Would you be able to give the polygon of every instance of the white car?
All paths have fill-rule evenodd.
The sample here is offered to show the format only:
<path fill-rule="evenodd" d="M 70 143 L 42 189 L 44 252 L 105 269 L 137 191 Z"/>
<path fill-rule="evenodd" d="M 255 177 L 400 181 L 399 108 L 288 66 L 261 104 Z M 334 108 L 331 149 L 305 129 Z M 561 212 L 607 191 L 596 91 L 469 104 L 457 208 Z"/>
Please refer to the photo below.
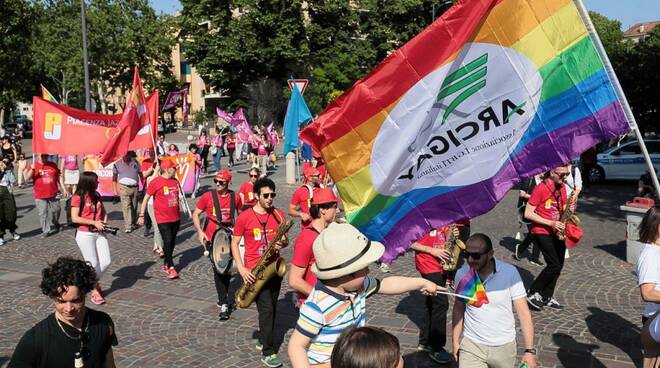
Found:
<path fill-rule="evenodd" d="M 615 147 L 613 147 L 597 155 L 597 165 L 590 173 L 590 178 L 592 182 L 597 182 L 611 179 L 634 180 L 638 180 L 642 174 L 646 171 L 647 167 L 638 142 L 636 141 L 630 141 Z M 660 140 L 644 140 L 646 147 L 656 170 L 660 165 Z"/>

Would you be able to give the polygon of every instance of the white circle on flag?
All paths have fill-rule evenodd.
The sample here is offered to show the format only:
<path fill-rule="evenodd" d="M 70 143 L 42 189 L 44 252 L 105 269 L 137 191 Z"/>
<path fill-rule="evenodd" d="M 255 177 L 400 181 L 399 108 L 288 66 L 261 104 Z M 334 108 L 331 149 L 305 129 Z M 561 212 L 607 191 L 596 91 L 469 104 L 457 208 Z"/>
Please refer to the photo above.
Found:
<path fill-rule="evenodd" d="M 534 117 L 540 100 L 543 81 L 534 63 L 525 56 L 512 49 L 499 45 L 479 43 L 470 43 L 465 46 L 453 62 L 427 75 L 406 92 L 393 109 L 380 128 L 371 151 L 370 168 L 372 182 L 379 193 L 386 195 L 401 195 L 415 189 L 443 186 L 464 186 L 492 178 L 507 161 Z"/>

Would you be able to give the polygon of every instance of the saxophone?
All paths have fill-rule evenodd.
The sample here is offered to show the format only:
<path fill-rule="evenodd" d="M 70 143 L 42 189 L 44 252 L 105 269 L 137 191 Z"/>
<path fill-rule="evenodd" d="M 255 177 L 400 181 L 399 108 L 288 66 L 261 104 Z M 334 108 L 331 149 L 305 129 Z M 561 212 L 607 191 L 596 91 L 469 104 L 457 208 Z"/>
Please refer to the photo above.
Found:
<path fill-rule="evenodd" d="M 576 225 L 580 225 L 580 220 L 575 213 L 574 205 L 577 199 L 577 191 L 574 189 L 569 197 L 567 201 L 565 210 L 561 214 L 559 221 L 565 225 L 570 221 L 571 222 Z M 565 239 L 565 234 L 566 230 L 564 226 L 565 229 L 557 231 L 557 238 L 562 241 L 566 240 Z"/>
<path fill-rule="evenodd" d="M 465 244 L 459 238 L 455 237 L 454 233 L 454 229 L 456 229 L 456 225 L 450 225 L 448 231 L 448 235 L 445 247 L 450 253 L 448 261 L 441 260 L 441 265 L 444 271 L 454 271 L 457 267 L 461 252 L 465 249 Z"/>
<path fill-rule="evenodd" d="M 238 307 L 243 308 L 248 308 L 252 303 L 266 282 L 276 274 L 282 278 L 286 272 L 286 262 L 282 257 L 278 257 L 275 261 L 269 262 L 269 260 L 275 253 L 274 244 L 279 241 L 285 235 L 293 225 L 293 221 L 289 220 L 280 224 L 274 238 L 270 243 L 256 265 L 250 272 L 255 278 L 255 282 L 249 284 L 243 283 L 237 291 L 235 295 L 235 300 Z"/>

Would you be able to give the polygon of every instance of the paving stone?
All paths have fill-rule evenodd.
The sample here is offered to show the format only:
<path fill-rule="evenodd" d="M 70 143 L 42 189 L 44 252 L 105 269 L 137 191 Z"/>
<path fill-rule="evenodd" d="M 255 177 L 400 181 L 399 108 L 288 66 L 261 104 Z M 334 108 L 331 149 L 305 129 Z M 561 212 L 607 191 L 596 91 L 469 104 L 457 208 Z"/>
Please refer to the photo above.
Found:
<path fill-rule="evenodd" d="M 260 353 L 254 349 L 253 338 L 258 325 L 256 307 L 236 310 L 229 321 L 219 322 L 217 318 L 216 296 L 209 262 L 202 255 L 192 228 L 185 219 L 175 251 L 175 263 L 180 267 L 181 279 L 167 280 L 160 268 L 163 261 L 151 252 L 153 239 L 143 237 L 141 229 L 130 234 L 121 233 L 110 239 L 112 263 L 101 279 L 101 284 L 108 292 L 107 305 L 95 308 L 106 311 L 115 321 L 119 342 L 115 350 L 117 365 L 123 367 L 260 367 Z M 567 307 L 562 311 L 547 310 L 532 314 L 541 367 L 630 367 L 641 362 L 639 332 L 643 308 L 633 272 L 634 266 L 625 262 L 625 220 L 617 208 L 635 192 L 635 182 L 594 186 L 592 195 L 581 198 L 578 211 L 584 225 L 585 235 L 579 246 L 571 250 L 557 286 L 556 298 Z M 52 312 L 52 304 L 39 290 L 41 268 L 59 256 L 81 257 L 72 230 L 68 229 L 47 239 L 36 236 L 26 236 L 19 241 L 7 241 L 0 249 L 0 352 L 0 366 L 4 365 L 24 331 Z M 407 367 L 438 367 L 416 349 L 423 299 L 417 292 L 396 296 L 375 296 L 367 301 L 368 324 L 387 329 L 399 338 Z M 510 256 L 515 244 L 513 236 L 519 230 L 515 209 L 517 192 L 513 191 L 491 212 L 472 221 L 472 232 L 487 233 L 494 241 L 496 257 L 517 266 L 527 287 L 541 269 L 522 261 L 513 261 Z M 281 291 L 275 330 L 281 358 L 287 366 L 286 347 L 298 314 L 290 302 L 291 289 L 285 279 Z M 412 255 L 406 253 L 392 265 L 392 275 L 417 276 Z M 284 209 L 296 187 L 283 185 L 283 166 L 273 177 L 278 186 L 277 206 Z M 36 211 L 20 210 L 19 232 L 39 234 Z M 16 201 L 19 209 L 34 205 L 30 190 L 17 191 Z M 121 208 L 106 201 L 113 226 L 121 226 Z M 243 165 L 234 170 L 234 189 L 247 178 Z M 292 248 L 288 247 L 281 253 L 288 261 L 291 257 Z M 372 267 L 371 273 L 380 278 L 389 276 Z M 300 229 L 297 222 L 290 233 L 292 241 Z M 212 177 L 206 176 L 201 184 L 209 185 Z M 518 336 L 519 353 L 523 340 Z M 448 328 L 448 350 L 451 341 Z M 187 199 L 192 206 L 196 200 Z"/>

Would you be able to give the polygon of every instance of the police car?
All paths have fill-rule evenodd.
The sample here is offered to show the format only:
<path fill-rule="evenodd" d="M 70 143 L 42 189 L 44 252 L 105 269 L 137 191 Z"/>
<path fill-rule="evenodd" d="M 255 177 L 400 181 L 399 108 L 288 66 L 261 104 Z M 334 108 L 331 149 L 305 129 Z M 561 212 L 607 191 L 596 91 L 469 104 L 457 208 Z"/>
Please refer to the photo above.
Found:
<path fill-rule="evenodd" d="M 613 179 L 628 180 L 638 180 L 642 174 L 646 171 L 647 167 L 638 142 L 636 141 L 630 141 L 615 147 L 613 147 L 597 155 L 597 165 L 590 173 L 590 178 L 592 182 L 596 182 Z M 660 166 L 660 140 L 644 140 L 645 144 L 652 161 L 657 170 Z"/>

